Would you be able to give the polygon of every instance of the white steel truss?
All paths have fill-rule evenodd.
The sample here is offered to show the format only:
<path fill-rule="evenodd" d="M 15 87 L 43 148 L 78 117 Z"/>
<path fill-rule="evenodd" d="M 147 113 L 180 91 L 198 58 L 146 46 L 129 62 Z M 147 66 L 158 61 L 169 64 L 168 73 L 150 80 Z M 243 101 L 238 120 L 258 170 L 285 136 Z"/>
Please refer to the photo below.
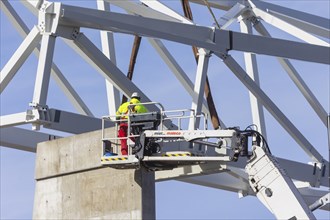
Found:
<path fill-rule="evenodd" d="M 198 113 L 202 111 L 210 113 L 203 93 L 212 55 L 221 59 L 224 63 L 249 91 L 253 122 L 265 137 L 267 126 L 263 112 L 265 108 L 305 152 L 311 160 L 310 164 L 279 158 L 279 162 L 292 179 L 302 182 L 306 182 L 313 187 L 329 187 L 329 163 L 318 150 L 290 120 L 261 87 L 257 62 L 257 55 L 266 55 L 276 57 L 321 121 L 329 135 L 330 118 L 325 109 L 304 81 L 289 59 L 311 62 L 321 65 L 330 65 L 329 40 L 329 19 L 257 0 L 241 1 L 189 0 L 206 8 L 205 1 L 211 8 L 226 11 L 218 18 L 219 28 L 196 24 L 165 4 L 155 0 L 140 0 L 141 5 L 135 1 L 97 1 L 97 9 L 79 7 L 67 5 L 63 2 L 35 1 L 21 1 L 32 13 L 38 16 L 38 23 L 30 30 L 8 0 L 2 0 L 1 9 L 24 39 L 16 51 L 1 69 L 0 92 L 3 93 L 29 56 L 34 51 L 38 58 L 34 91 L 29 110 L 23 109 L 21 113 L 15 113 L 0 116 L 1 146 L 34 152 L 37 143 L 59 137 L 49 134 L 14 127 L 25 124 L 32 124 L 32 130 L 43 130 L 44 128 L 76 134 L 101 129 L 101 120 L 90 109 L 53 61 L 54 50 L 58 39 L 62 39 L 103 77 L 105 81 L 107 99 L 98 101 L 107 103 L 107 111 L 113 116 L 120 103 L 120 93 L 128 97 L 134 92 L 139 92 L 144 102 L 151 102 L 151 94 L 146 94 L 142 88 L 127 78 L 119 67 L 115 39 L 116 34 L 130 36 L 137 35 L 147 38 L 150 44 L 173 73 L 191 99 L 191 109 Z M 169 171 L 162 171 L 156 174 L 156 180 L 178 179 L 182 181 L 237 192 L 243 195 L 255 195 L 249 186 L 248 177 L 243 171 L 247 161 L 239 161 L 207 166 L 192 166 L 189 173 L 180 168 Z M 190 71 L 184 69 L 167 47 L 166 42 L 198 47 L 199 56 L 194 83 L 188 76 Z M 47 107 L 51 75 L 75 108 L 77 113 Z M 326 191 L 318 191 L 313 188 L 297 188 L 312 211 L 318 207 L 329 210 L 329 204 L 319 206 L 318 201 L 324 202 Z M 274 38 L 273 39 L 263 23 L 273 26 L 295 37 L 298 41 Z M 100 31 L 101 49 L 85 34 L 80 31 L 85 28 Z M 233 51 L 245 53 L 245 70 L 230 53 Z M 242 33 L 229 30 L 234 21 L 239 21 Z M 123 9 L 126 13 L 110 12 L 110 5 Z M 150 106 L 149 111 L 158 111 L 157 106 Z M 167 123 L 168 129 L 175 128 L 175 124 Z M 194 124 L 198 127 L 198 122 L 190 122 L 190 130 Z M 253 34 L 253 26 L 261 36 Z M 221 120 L 221 127 L 226 128 L 225 124 Z M 330 140 L 327 141 L 330 149 Z"/>

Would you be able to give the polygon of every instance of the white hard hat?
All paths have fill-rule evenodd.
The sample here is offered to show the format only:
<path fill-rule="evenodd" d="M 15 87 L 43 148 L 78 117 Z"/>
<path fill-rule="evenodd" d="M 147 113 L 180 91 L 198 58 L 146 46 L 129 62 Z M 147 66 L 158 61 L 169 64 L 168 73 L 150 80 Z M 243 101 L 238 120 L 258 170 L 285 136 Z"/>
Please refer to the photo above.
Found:
<path fill-rule="evenodd" d="M 135 98 L 140 99 L 140 97 L 139 93 L 135 92 L 131 95 L 131 98 Z"/>

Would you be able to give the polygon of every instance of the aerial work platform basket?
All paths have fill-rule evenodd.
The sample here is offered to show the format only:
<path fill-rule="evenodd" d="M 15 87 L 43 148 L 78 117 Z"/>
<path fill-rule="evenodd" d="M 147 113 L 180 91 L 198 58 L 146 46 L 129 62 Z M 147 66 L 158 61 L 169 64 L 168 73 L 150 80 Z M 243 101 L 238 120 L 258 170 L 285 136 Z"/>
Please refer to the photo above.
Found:
<path fill-rule="evenodd" d="M 205 154 L 207 149 L 207 145 L 218 146 L 219 144 L 204 141 L 209 138 L 216 138 L 220 135 L 211 131 L 207 131 L 207 116 L 204 114 L 196 115 L 192 109 L 186 109 L 165 111 L 160 103 L 152 102 L 148 103 L 140 103 L 144 105 L 160 105 L 160 111 L 137 114 L 129 110 L 126 116 L 119 119 L 118 116 L 106 116 L 102 118 L 102 150 L 101 163 L 104 165 L 123 168 L 125 166 L 130 167 L 135 166 L 139 166 L 141 162 L 152 164 L 156 164 L 172 165 L 200 163 L 206 161 L 229 160 L 229 157 L 224 155 L 221 158 L 219 155 L 206 157 Z M 105 129 L 105 122 L 110 120 L 116 124 L 115 131 L 117 131 L 119 123 L 127 123 L 128 129 L 126 137 L 118 137 L 117 133 L 111 136 L 106 134 Z M 202 119 L 202 130 L 183 130 L 183 126 L 188 126 L 188 121 L 193 128 L 195 128 L 196 119 Z M 128 146 L 128 155 L 121 155 L 120 150 L 120 140 L 126 139 Z M 168 130 L 165 126 L 166 123 L 171 123 L 174 121 L 177 125 L 176 130 Z M 231 138 L 233 135 L 231 131 L 227 136 Z M 225 142 L 221 140 L 221 145 Z"/>

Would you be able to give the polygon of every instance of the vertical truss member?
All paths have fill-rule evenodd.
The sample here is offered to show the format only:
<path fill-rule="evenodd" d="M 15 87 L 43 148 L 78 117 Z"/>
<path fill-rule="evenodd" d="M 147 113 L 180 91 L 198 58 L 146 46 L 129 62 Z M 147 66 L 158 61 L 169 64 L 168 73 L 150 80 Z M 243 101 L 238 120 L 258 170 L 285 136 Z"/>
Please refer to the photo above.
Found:
<path fill-rule="evenodd" d="M 216 108 L 214 103 L 208 78 L 208 76 L 206 76 L 206 81 L 204 90 L 208 106 L 212 123 L 214 129 L 218 129 L 221 128 L 220 123 L 220 122 Z M 185 17 L 191 20 L 192 22 L 193 18 L 193 17 L 191 9 L 188 0 L 181 0 L 182 5 L 184 12 Z M 195 58 L 197 64 L 198 62 L 198 51 L 197 47 L 193 46 L 192 48 Z"/>

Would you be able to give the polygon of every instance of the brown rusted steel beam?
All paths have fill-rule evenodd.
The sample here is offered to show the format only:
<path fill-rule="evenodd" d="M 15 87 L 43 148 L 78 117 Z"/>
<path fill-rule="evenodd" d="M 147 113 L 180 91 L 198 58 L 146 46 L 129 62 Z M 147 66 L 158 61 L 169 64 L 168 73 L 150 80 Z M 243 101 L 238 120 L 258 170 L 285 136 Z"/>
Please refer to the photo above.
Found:
<path fill-rule="evenodd" d="M 135 66 L 136 61 L 139 49 L 141 42 L 141 37 L 137 35 L 135 35 L 134 41 L 131 54 L 129 66 L 127 74 L 127 78 L 130 80 L 132 80 Z M 127 98 L 124 94 L 122 98 L 122 103 L 123 103 L 127 102 Z"/>
<path fill-rule="evenodd" d="M 206 76 L 206 83 L 204 89 L 205 94 L 206 98 L 210 113 L 211 121 L 214 128 L 215 129 L 221 128 L 220 123 L 220 122 L 216 108 L 214 102 L 208 78 L 208 76 Z M 188 0 L 181 0 L 182 5 L 185 17 L 193 21 L 193 17 L 191 9 Z M 197 47 L 193 46 L 192 48 L 195 58 L 197 65 L 198 63 L 198 51 Z"/>

